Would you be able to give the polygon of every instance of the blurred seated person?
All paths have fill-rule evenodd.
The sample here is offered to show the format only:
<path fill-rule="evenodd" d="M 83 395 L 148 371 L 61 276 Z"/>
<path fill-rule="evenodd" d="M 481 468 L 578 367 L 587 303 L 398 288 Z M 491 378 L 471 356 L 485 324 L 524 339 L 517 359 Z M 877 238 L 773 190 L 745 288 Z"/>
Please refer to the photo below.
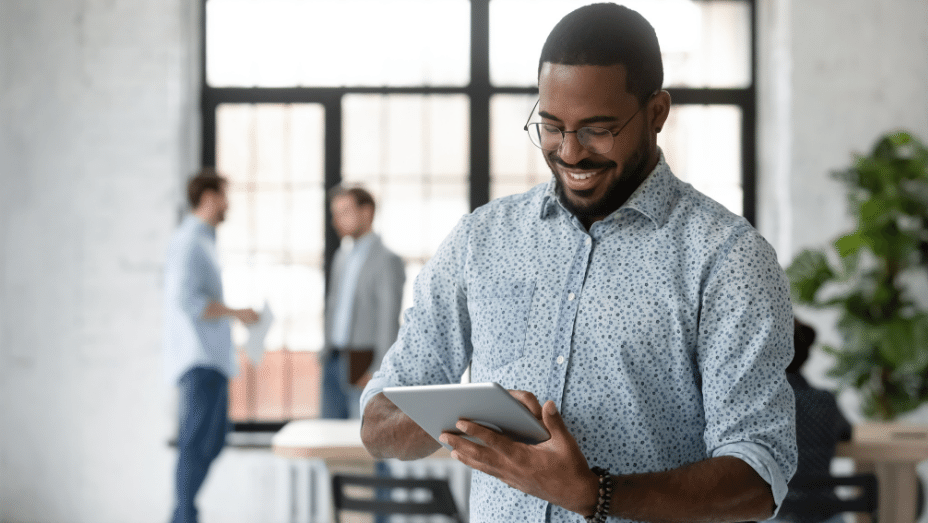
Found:
<path fill-rule="evenodd" d="M 794 392 L 796 404 L 796 435 L 798 450 L 797 470 L 790 483 L 799 478 L 830 475 L 830 466 L 837 442 L 849 440 L 851 436 L 851 426 L 839 409 L 834 395 L 828 391 L 812 387 L 800 373 L 816 337 L 816 331 L 810 326 L 794 319 L 794 358 L 786 370 L 788 381 Z M 828 512 L 829 498 L 834 499 L 834 492 L 804 491 L 790 487 L 776 520 L 794 523 L 819 523 L 825 521 L 832 523 L 843 521 L 841 515 Z"/>

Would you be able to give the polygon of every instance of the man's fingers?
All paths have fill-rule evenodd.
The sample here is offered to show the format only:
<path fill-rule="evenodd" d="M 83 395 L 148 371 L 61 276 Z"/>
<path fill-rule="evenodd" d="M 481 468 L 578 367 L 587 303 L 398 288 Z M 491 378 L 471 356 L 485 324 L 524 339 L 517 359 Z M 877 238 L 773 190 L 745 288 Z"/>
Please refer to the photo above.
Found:
<path fill-rule="evenodd" d="M 565 423 L 559 413 L 554 402 L 551 399 L 544 404 L 542 421 L 552 435 L 556 432 L 562 434 L 569 434 L 569 431 Z"/>
<path fill-rule="evenodd" d="M 500 433 L 490 428 L 484 426 L 476 422 L 462 419 L 457 422 L 456 427 L 469 436 L 477 438 L 484 442 L 488 446 L 497 447 L 504 444 L 507 438 Z"/>
<path fill-rule="evenodd" d="M 537 419 L 542 419 L 542 408 L 536 396 L 530 392 L 519 390 L 509 390 L 510 394 L 528 408 Z"/>
<path fill-rule="evenodd" d="M 439 440 L 452 448 L 452 457 L 470 467 L 492 475 L 498 464 L 495 457 L 498 451 L 489 444 L 484 438 L 494 438 L 496 433 L 473 423 L 467 422 L 466 428 L 473 431 L 462 434 L 455 434 L 448 432 L 442 434 Z M 488 445 L 472 441 L 467 438 L 475 438 L 482 441 Z M 462 423 L 457 427 L 461 430 Z"/>

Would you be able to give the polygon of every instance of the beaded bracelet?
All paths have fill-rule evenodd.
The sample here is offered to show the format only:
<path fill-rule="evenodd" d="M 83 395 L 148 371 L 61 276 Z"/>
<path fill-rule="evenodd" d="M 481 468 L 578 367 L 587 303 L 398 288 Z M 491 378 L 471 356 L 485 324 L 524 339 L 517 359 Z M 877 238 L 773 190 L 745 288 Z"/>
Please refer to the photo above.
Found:
<path fill-rule="evenodd" d="M 609 508 L 613 490 L 612 478 L 608 470 L 597 466 L 590 469 L 599 476 L 599 485 L 597 505 L 596 510 L 592 516 L 585 516 L 587 523 L 604 523 L 609 513 Z"/>

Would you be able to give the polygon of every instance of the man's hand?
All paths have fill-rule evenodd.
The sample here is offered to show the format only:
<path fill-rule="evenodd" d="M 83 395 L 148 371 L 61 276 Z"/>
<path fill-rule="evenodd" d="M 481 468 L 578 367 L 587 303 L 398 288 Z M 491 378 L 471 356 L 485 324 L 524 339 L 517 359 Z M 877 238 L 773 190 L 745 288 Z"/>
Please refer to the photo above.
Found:
<path fill-rule="evenodd" d="M 453 448 L 452 457 L 470 467 L 496 477 L 511 487 L 583 515 L 594 513 L 598 494 L 598 477 L 590 469 L 576 441 L 569 432 L 553 401 L 548 401 L 542 408 L 533 394 L 522 391 L 509 391 L 513 396 L 527 406 L 534 415 L 540 419 L 551 435 L 549 440 L 534 445 L 517 442 L 504 435 L 471 421 L 461 420 L 457 423 L 457 428 L 467 435 L 485 442 L 485 446 L 474 443 L 458 435 L 444 433 L 439 439 Z"/>
<path fill-rule="evenodd" d="M 256 323 L 260 318 L 258 313 L 251 308 L 239 309 L 233 309 L 228 307 L 222 303 L 213 301 L 209 303 L 203 312 L 202 318 L 207 320 L 219 318 L 225 316 L 231 316 L 237 319 L 246 325 Z"/>
<path fill-rule="evenodd" d="M 232 315 L 238 319 L 238 320 L 247 325 L 255 323 L 259 321 L 260 317 L 257 312 L 250 308 L 240 309 L 233 310 Z"/>
<path fill-rule="evenodd" d="M 456 427 L 467 435 L 485 442 L 486 447 L 450 433 L 443 433 L 440 440 L 453 448 L 452 457 L 473 468 L 494 476 L 513 488 L 585 516 L 595 513 L 598 494 L 598 477 L 590 469 L 574 438 L 568 431 L 553 402 L 549 401 L 542 408 L 532 394 L 524 391 L 509 391 L 540 419 L 552 436 L 548 441 L 533 445 L 516 442 L 505 436 L 471 421 L 461 420 Z M 720 456 L 666 471 L 612 476 L 615 488 L 610 509 L 610 515 L 632 520 L 662 522 L 711 521 L 762 521 L 772 516 L 773 500 L 769 485 L 743 460 L 730 456 Z"/>
<path fill-rule="evenodd" d="M 406 415 L 381 392 L 373 397 L 368 403 L 362 416 L 361 438 L 368 452 L 377 459 L 396 458 L 403 460 L 412 460 L 427 457 L 440 448 L 440 444 Z"/>

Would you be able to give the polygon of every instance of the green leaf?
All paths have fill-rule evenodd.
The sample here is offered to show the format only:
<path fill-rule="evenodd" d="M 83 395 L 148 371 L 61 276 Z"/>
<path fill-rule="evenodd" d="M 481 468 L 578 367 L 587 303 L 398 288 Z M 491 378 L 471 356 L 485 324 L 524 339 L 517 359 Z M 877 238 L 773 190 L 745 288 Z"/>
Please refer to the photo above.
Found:
<path fill-rule="evenodd" d="M 890 368 L 896 368 L 914 360 L 914 333 L 912 321 L 900 318 L 873 330 L 873 334 L 877 336 L 876 342 L 882 356 L 888 363 Z"/>
<path fill-rule="evenodd" d="M 815 295 L 823 284 L 837 277 L 829 265 L 825 254 L 811 250 L 805 250 L 799 253 L 787 269 L 786 273 L 790 280 L 794 300 L 800 303 L 815 305 Z"/>
<path fill-rule="evenodd" d="M 866 242 L 859 232 L 856 232 L 840 238 L 834 242 L 835 247 L 839 255 L 843 258 L 849 257 L 858 253 L 860 249 L 866 245 Z"/>

